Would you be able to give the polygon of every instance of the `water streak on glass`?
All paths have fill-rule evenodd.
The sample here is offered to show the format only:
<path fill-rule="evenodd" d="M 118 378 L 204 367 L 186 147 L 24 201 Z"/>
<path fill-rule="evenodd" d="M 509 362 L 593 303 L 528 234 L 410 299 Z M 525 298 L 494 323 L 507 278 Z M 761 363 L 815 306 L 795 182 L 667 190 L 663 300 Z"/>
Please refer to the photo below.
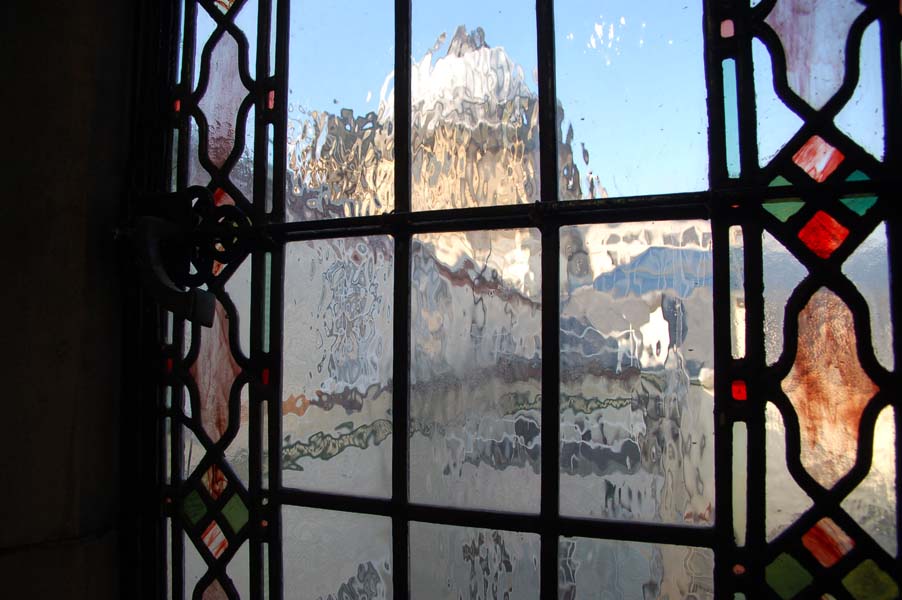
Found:
<path fill-rule="evenodd" d="M 272 260 L 271 253 L 265 253 L 265 260 L 264 276 L 263 329 L 262 349 L 264 353 L 269 353 L 270 346 L 271 308 Z"/>
<path fill-rule="evenodd" d="M 820 109 L 839 89 L 845 74 L 845 46 L 851 24 L 866 7 L 854 0 L 778 0 L 765 20 L 777 34 L 785 51 L 787 76 L 790 89 L 815 109 Z"/>
<path fill-rule="evenodd" d="M 876 20 L 865 30 L 861 44 L 861 54 L 859 60 L 859 79 L 851 98 L 834 119 L 836 126 L 869 153 L 879 160 L 883 160 L 885 148 L 884 121 L 880 51 L 880 26 Z"/>
<path fill-rule="evenodd" d="M 236 552 L 229 562 L 227 568 L 228 575 L 236 589 L 241 600 L 250 600 L 251 596 L 250 591 L 250 568 L 249 543 L 243 543 Z"/>
<path fill-rule="evenodd" d="M 207 152 L 211 162 L 215 165 L 221 167 L 232 151 L 235 141 L 236 122 L 240 105 L 248 93 L 239 76 L 239 65 L 240 55 L 238 43 L 230 33 L 224 31 L 213 48 L 210 58 L 206 89 L 198 105 L 206 117 L 208 130 Z"/>
<path fill-rule="evenodd" d="M 273 124 L 268 124 L 266 129 L 267 135 L 267 160 L 266 171 L 267 175 L 264 192 L 264 200 L 265 204 L 264 209 L 267 213 L 271 213 L 273 204 L 273 183 L 275 175 L 274 170 L 274 145 L 275 133 Z"/>
<path fill-rule="evenodd" d="M 540 580 L 540 537 L 535 534 L 450 526 L 414 522 L 410 523 L 410 582 L 411 598 L 436 600 L 457 600 L 461 598 L 497 598 L 538 599 Z"/>
<path fill-rule="evenodd" d="M 724 95 L 725 143 L 728 177 L 737 179 L 740 175 L 739 126 L 736 69 L 735 59 L 727 59 L 722 62 Z"/>
<path fill-rule="evenodd" d="M 234 22 L 246 37 L 248 42 L 248 62 L 249 74 L 253 78 L 256 72 L 257 50 L 257 26 L 258 2 L 250 1 L 246 1 L 242 6 L 237 14 L 233 17 Z"/>
<path fill-rule="evenodd" d="M 768 232 L 764 230 L 762 238 L 763 265 L 764 301 L 765 322 L 764 326 L 766 361 L 768 365 L 774 364 L 783 353 L 783 325 L 786 303 L 796 287 L 808 274 L 806 268 L 774 237 Z"/>
<path fill-rule="evenodd" d="M 558 151 L 561 199 L 607 197 L 703 190 L 708 188 L 708 128 L 704 61 L 702 2 L 608 0 L 604 2 L 585 2 L 581 0 L 560 0 L 555 3 L 555 45 L 557 105 L 563 144 Z"/>
<path fill-rule="evenodd" d="M 489 3 L 468 1 L 445 4 L 413 1 L 413 41 L 411 139 L 412 207 L 416 210 L 424 210 L 534 202 L 539 195 L 538 162 L 539 141 L 538 122 L 538 98 L 534 79 L 536 62 L 534 6 L 522 0 L 507 0 Z M 532 26 L 520 27 L 524 17 L 532 19 Z"/>
<path fill-rule="evenodd" d="M 180 0 L 177 8 L 179 15 L 179 25 L 177 31 L 178 42 L 176 44 L 176 56 L 174 66 L 174 77 L 176 86 L 181 83 L 182 69 L 182 58 L 184 50 L 185 15 L 185 0 Z"/>
<path fill-rule="evenodd" d="M 575 600 L 585 598 L 616 598 L 620 600 L 637 600 L 691 598 L 697 600 L 714 600 L 713 568 L 714 564 L 713 552 L 706 548 L 580 538 L 561 538 L 558 547 L 558 597 L 562 600 Z"/>
<path fill-rule="evenodd" d="M 185 535 L 183 544 L 184 576 L 183 583 L 184 585 L 183 598 L 194 598 L 193 593 L 199 582 L 207 570 L 206 564 L 192 541 Z"/>
<path fill-rule="evenodd" d="M 737 422 L 733 424 L 732 472 L 733 476 L 732 488 L 733 529 L 735 542 L 740 547 L 745 545 L 747 526 L 747 516 L 748 472 L 747 467 L 748 459 L 748 444 L 747 425 L 743 422 Z"/>
<path fill-rule="evenodd" d="M 792 404 L 798 417 L 801 437 L 801 463 L 811 476 L 828 489 L 853 466 L 857 455 L 859 425 L 862 412 L 878 388 L 863 370 L 857 356 L 855 328 L 851 311 L 837 295 L 826 288 L 819 288 L 798 315 L 798 345 L 792 368 L 780 385 Z"/>
<path fill-rule="evenodd" d="M 176 192 L 178 188 L 178 175 L 179 153 L 179 129 L 173 129 L 170 159 L 170 192 Z"/>
<path fill-rule="evenodd" d="M 752 40 L 752 50 L 754 70 L 754 84 L 756 100 L 757 133 L 759 166 L 764 167 L 771 161 L 803 124 L 801 119 L 785 105 L 775 92 L 771 56 L 762 42 L 756 38 Z"/>
<path fill-rule="evenodd" d="M 560 481 L 562 514 L 610 519 L 711 525 L 714 515 L 712 269 L 710 225 L 702 220 L 573 226 L 561 228 L 561 412 Z"/>
<path fill-rule="evenodd" d="M 391 495 L 391 465 L 392 347 L 393 243 L 387 236 L 302 242 L 288 245 L 286 250 L 282 421 L 283 441 L 282 454 L 283 478 L 286 485 L 308 489 L 380 496 Z"/>
<path fill-rule="evenodd" d="M 503 510 L 538 512 L 540 484 L 541 304 L 541 238 L 538 229 L 519 229 L 418 235 L 413 238 L 411 268 L 410 497 L 415 502 Z"/>
<path fill-rule="evenodd" d="M 892 369 L 895 361 L 892 343 L 892 322 L 890 309 L 889 268 L 886 225 L 881 223 L 862 243 L 845 262 L 842 269 L 844 274 L 853 282 L 868 304 L 873 349 L 877 359 L 887 370 Z"/>
<path fill-rule="evenodd" d="M 183 457 L 183 470 L 180 479 L 185 481 L 189 476 L 198 466 L 206 451 L 204 447 L 191 430 L 183 426 L 182 431 Z"/>
<path fill-rule="evenodd" d="M 171 431 L 172 425 L 171 418 L 165 417 L 163 423 L 163 428 L 164 432 L 163 441 L 163 482 L 167 485 L 171 483 L 171 452 L 172 440 Z"/>
<path fill-rule="evenodd" d="M 744 245 L 743 232 L 741 226 L 730 226 L 729 231 L 730 289 L 731 354 L 734 359 L 740 359 L 745 357 L 746 349 L 746 323 L 744 261 Z"/>
<path fill-rule="evenodd" d="M 297 507 L 284 506 L 282 510 L 283 569 L 282 582 L 284 599 L 289 600 L 365 598 L 369 600 L 384 600 L 392 598 L 392 527 L 390 518 Z"/>
<path fill-rule="evenodd" d="M 765 412 L 765 447 L 766 463 L 765 486 L 765 535 L 769 543 L 813 505 L 810 497 L 800 488 L 786 466 L 786 432 L 782 415 L 773 403 L 767 401 Z"/>
<path fill-rule="evenodd" d="M 875 425 L 871 468 L 864 480 L 842 501 L 842 507 L 891 556 L 897 556 L 896 493 L 896 434 L 894 409 L 887 405 L 879 414 Z"/>
<path fill-rule="evenodd" d="M 217 442 L 225 431 L 229 421 L 229 405 L 228 400 L 233 382 L 241 371 L 231 352 L 229 340 L 229 318 L 222 304 L 217 299 L 215 307 L 214 319 L 212 327 L 195 327 L 200 333 L 200 348 L 196 361 L 190 366 L 190 372 L 197 385 L 200 423 L 212 442 Z"/>
<path fill-rule="evenodd" d="M 264 490 L 269 488 L 269 406 L 269 400 L 262 400 L 260 409 L 262 445 L 261 461 L 262 465 L 261 480 L 261 486 Z"/>
<path fill-rule="evenodd" d="M 288 95 L 288 171 L 286 195 L 287 220 L 306 220 L 379 214 L 394 209 L 393 104 L 391 91 L 393 86 L 394 40 L 393 3 L 389 0 L 356 0 L 338 3 L 325 3 L 291 0 Z"/>
<path fill-rule="evenodd" d="M 165 560 L 164 567 L 165 569 L 163 591 L 165 600 L 170 600 L 173 596 L 173 572 L 172 549 L 172 544 L 170 540 L 172 528 L 172 521 L 170 517 L 163 518 L 163 526 L 161 534 L 163 547 L 165 548 Z"/>

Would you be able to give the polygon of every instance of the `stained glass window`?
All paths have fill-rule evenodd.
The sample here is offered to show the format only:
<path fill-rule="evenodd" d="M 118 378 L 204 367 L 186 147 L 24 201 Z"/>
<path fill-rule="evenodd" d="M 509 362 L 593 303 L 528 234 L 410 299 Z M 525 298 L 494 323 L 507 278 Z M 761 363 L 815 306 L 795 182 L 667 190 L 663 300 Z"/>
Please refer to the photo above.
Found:
<path fill-rule="evenodd" d="M 899 388 L 896 364 L 897 218 L 891 209 L 902 168 L 902 11 L 897 3 L 850 0 L 709 0 L 705 2 L 456 1 L 171 0 L 171 79 L 168 83 L 165 187 L 199 225 L 195 246 L 179 255 L 178 285 L 203 288 L 215 298 L 212 327 L 161 310 L 158 342 L 158 597 L 176 600 L 424 598 L 887 598 L 899 597 Z"/>

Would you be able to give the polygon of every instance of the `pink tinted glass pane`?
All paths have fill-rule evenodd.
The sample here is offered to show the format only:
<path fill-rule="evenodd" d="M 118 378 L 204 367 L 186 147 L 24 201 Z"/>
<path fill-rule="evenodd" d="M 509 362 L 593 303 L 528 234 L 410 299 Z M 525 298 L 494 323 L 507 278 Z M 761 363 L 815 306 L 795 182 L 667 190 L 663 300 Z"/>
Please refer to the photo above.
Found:
<path fill-rule="evenodd" d="M 200 327 L 200 347 L 197 359 L 191 367 L 190 372 L 197 384 L 201 426 L 214 443 L 218 441 L 227 428 L 229 420 L 229 396 L 233 382 L 241 370 L 232 355 L 229 342 L 229 320 L 223 305 L 217 301 L 213 325 L 211 328 Z"/>
<path fill-rule="evenodd" d="M 853 0 L 779 0 L 766 18 L 766 22 L 774 29 L 783 45 L 786 56 L 786 64 L 789 87 L 813 108 L 819 109 L 832 97 L 841 85 L 845 72 L 845 47 L 849 29 L 853 21 L 864 9 L 864 5 Z"/>
<path fill-rule="evenodd" d="M 207 150 L 211 162 L 217 166 L 222 166 L 234 147 L 236 122 L 238 110 L 248 92 L 239 78 L 239 47 L 235 39 L 228 33 L 224 33 L 212 51 L 206 90 L 198 105 L 206 117 L 208 129 L 208 141 Z"/>

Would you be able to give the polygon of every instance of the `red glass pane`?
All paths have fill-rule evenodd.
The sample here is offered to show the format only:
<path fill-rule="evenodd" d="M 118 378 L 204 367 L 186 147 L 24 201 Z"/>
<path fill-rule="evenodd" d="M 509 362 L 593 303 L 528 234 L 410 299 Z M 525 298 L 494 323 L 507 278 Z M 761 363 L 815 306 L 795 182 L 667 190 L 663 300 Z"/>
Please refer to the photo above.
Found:
<path fill-rule="evenodd" d="M 737 380 L 732 382 L 732 395 L 735 400 L 740 401 L 745 401 L 747 398 L 747 391 L 746 382 L 742 380 Z"/>
<path fill-rule="evenodd" d="M 215 558 L 219 558 L 225 551 L 228 547 L 228 542 L 224 534 L 214 519 L 208 526 L 202 535 L 202 539 L 204 543 Z"/>
<path fill-rule="evenodd" d="M 840 247 L 848 236 L 849 230 L 824 211 L 818 211 L 798 233 L 799 238 L 814 254 L 823 259 L 828 258 L 836 249 Z"/>
<path fill-rule="evenodd" d="M 810 138 L 796 153 L 793 157 L 793 162 L 809 175 L 813 179 L 819 183 L 826 180 L 844 160 L 844 154 L 819 136 L 815 135 Z"/>
<path fill-rule="evenodd" d="M 835 564 L 855 546 L 854 542 L 831 518 L 823 518 L 802 536 L 802 543 L 824 567 L 830 567 Z"/>

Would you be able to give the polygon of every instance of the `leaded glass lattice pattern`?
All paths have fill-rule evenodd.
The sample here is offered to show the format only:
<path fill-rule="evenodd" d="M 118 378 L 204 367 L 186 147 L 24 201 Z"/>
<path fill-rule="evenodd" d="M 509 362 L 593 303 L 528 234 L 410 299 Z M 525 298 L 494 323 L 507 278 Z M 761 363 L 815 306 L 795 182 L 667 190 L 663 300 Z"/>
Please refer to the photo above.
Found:
<path fill-rule="evenodd" d="M 166 149 L 160 189 L 174 190 L 172 211 L 193 214 L 195 228 L 170 277 L 182 288 L 201 287 L 216 298 L 212 328 L 161 310 L 157 353 L 160 515 L 159 598 L 185 599 L 378 598 L 894 598 L 899 596 L 897 303 L 898 219 L 892 209 L 902 168 L 902 11 L 892 2 L 785 0 L 586 5 L 562 0 L 490 3 L 465 0 L 438 8 L 424 0 L 318 6 L 304 0 L 173 0 L 172 74 L 159 147 Z"/>

